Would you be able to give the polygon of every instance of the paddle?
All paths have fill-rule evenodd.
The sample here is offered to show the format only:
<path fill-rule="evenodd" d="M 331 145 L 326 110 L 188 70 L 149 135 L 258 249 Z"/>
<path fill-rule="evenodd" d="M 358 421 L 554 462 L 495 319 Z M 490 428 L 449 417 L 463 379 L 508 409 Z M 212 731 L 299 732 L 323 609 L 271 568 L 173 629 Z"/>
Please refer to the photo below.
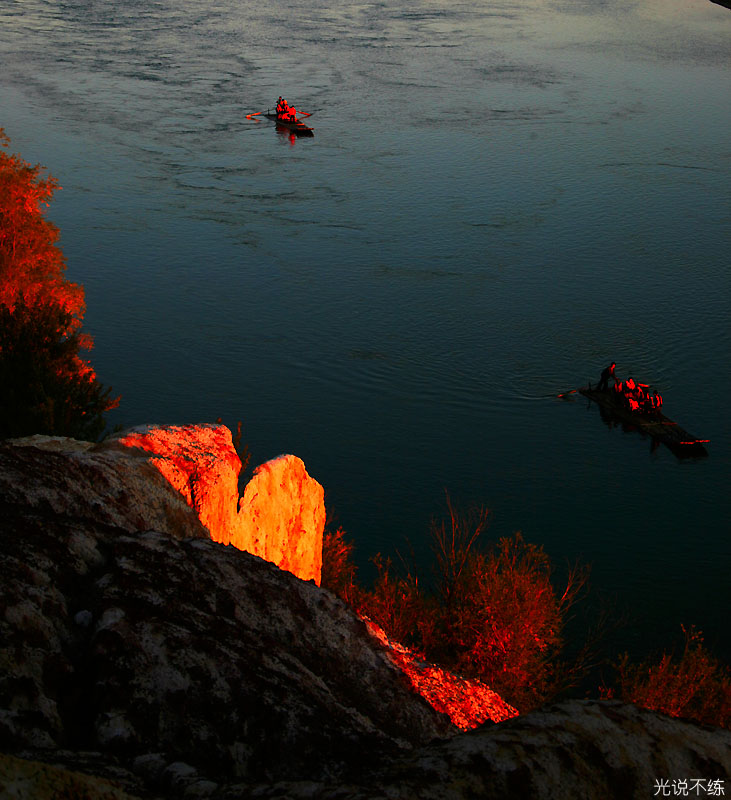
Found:
<path fill-rule="evenodd" d="M 249 114 L 246 115 L 246 119 L 250 119 L 257 116 L 262 115 L 268 113 L 265 111 L 261 111 L 263 112 L 257 112 Z"/>
<path fill-rule="evenodd" d="M 556 396 L 559 398 L 564 398 L 578 391 L 578 389 L 573 389 L 562 393 L 560 393 Z"/>

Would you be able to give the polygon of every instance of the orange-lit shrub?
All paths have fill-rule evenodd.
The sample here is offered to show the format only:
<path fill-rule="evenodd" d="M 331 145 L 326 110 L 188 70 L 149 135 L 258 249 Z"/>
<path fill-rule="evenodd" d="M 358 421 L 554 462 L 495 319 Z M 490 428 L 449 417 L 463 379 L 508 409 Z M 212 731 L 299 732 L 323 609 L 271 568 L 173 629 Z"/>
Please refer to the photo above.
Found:
<path fill-rule="evenodd" d="M 570 666 L 558 660 L 565 644 L 564 628 L 569 610 L 587 585 L 588 569 L 570 569 L 563 591 L 557 593 L 554 587 L 552 564 L 542 548 L 525 541 L 519 531 L 485 550 L 478 548 L 488 526 L 488 511 L 479 509 L 468 515 L 457 513 L 447 497 L 449 514 L 447 521 L 435 524 L 432 530 L 437 569 L 437 599 L 441 618 L 434 640 L 426 644 L 427 653 L 461 673 L 482 679 L 522 711 L 535 707 L 575 680 L 580 665 Z"/>
<path fill-rule="evenodd" d="M 371 591 L 361 593 L 359 600 L 359 612 L 374 620 L 390 637 L 428 657 L 426 653 L 428 645 L 434 638 L 433 632 L 437 619 L 434 599 L 422 591 L 417 577 L 409 570 L 405 577 L 394 571 L 391 559 L 383 559 L 379 554 L 373 560 L 377 570 L 377 576 Z"/>
<path fill-rule="evenodd" d="M 553 588 L 551 564 L 543 549 L 524 541 L 520 533 L 503 539 L 489 551 L 477 549 L 487 527 L 488 515 L 483 508 L 470 515 L 459 514 L 448 501 L 449 519 L 432 527 L 437 580 L 428 592 L 411 569 L 405 577 L 396 573 L 390 560 L 374 559 L 379 574 L 370 592 L 356 587 L 352 562 L 352 543 L 337 550 L 335 564 L 326 567 L 333 545 L 323 552 L 323 586 L 334 589 L 361 613 L 375 620 L 391 637 L 416 650 L 428 660 L 443 665 L 462 675 L 479 678 L 522 711 L 533 708 L 573 682 L 579 668 L 558 661 L 564 644 L 563 633 L 568 611 L 588 581 L 586 569 L 571 569 L 562 593 Z M 344 575 L 347 592 L 338 589 Z M 337 542 L 344 542 L 339 530 Z M 330 570 L 340 576 L 336 581 Z"/>
<path fill-rule="evenodd" d="M 361 590 L 357 584 L 357 569 L 353 560 L 354 544 L 345 539 L 345 531 L 338 527 L 335 531 L 325 530 L 323 538 L 323 552 L 321 578 L 321 585 L 331 590 L 354 608 L 358 607 Z"/>
<path fill-rule="evenodd" d="M 618 697 L 624 701 L 673 716 L 693 719 L 702 723 L 731 728 L 731 671 L 710 653 L 703 643 L 703 634 L 691 627 L 688 631 L 683 627 L 685 642 L 681 655 L 664 652 L 659 660 L 632 664 L 627 653 L 623 655 L 615 666 L 618 674 L 616 688 L 602 688 L 603 697 Z"/>
<path fill-rule="evenodd" d="M 574 601 L 585 580 L 585 574 L 572 571 L 564 592 L 558 595 L 552 586 L 550 561 L 542 549 L 524 541 L 519 532 L 512 537 L 503 538 L 490 553 L 471 553 L 452 591 L 451 604 L 443 606 L 445 639 L 451 649 L 454 668 L 463 673 L 481 678 L 522 711 L 535 707 L 562 688 L 568 673 L 565 665 L 559 661 L 564 644 L 563 630 L 567 610 Z"/>

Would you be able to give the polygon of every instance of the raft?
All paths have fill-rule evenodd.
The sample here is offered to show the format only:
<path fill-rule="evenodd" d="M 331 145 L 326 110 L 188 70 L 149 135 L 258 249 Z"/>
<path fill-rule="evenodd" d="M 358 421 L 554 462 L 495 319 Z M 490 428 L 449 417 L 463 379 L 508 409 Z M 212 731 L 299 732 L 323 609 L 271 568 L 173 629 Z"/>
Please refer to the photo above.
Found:
<path fill-rule="evenodd" d="M 601 391 L 589 385 L 578 389 L 581 394 L 597 403 L 610 417 L 638 429 L 656 441 L 665 445 L 678 457 L 703 457 L 708 455 L 705 445 L 710 440 L 695 437 L 659 411 L 655 411 L 650 414 L 631 411 L 618 399 L 612 390 Z"/>

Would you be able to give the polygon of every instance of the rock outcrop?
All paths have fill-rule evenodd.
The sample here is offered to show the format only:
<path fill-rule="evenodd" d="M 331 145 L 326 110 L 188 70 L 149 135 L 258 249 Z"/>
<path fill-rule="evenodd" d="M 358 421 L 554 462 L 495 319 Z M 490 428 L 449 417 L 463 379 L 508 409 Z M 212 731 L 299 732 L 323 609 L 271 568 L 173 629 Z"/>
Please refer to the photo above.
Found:
<path fill-rule="evenodd" d="M 214 540 L 229 545 L 236 527 L 239 495 L 238 480 L 242 465 L 233 445 L 230 430 L 222 425 L 198 425 L 166 426 L 144 426 L 131 429 L 104 441 L 98 447 L 105 451 L 118 450 L 125 454 L 136 451 L 165 478 L 195 512 Z"/>
<path fill-rule="evenodd" d="M 322 544 L 325 521 L 324 490 L 322 486 L 308 475 L 303 462 L 295 456 L 285 455 L 268 461 L 256 468 L 251 479 L 247 484 L 239 504 L 238 523 L 230 542 L 236 546 L 272 562 L 305 580 L 312 579 L 319 585 L 322 565 Z"/>
<path fill-rule="evenodd" d="M 477 723 L 484 710 L 476 707 L 462 719 L 439 712 L 435 697 L 457 693 L 460 704 L 497 702 L 453 676 L 433 675 L 408 652 L 373 631 L 334 595 L 252 554 L 212 540 L 195 507 L 195 488 L 187 499 L 151 462 L 149 451 L 117 442 L 101 448 L 46 439 L 43 448 L 0 443 L 0 752 L 0 795 L 9 797 L 214 798 L 262 797 L 319 800 L 469 798 L 645 798 L 654 794 L 656 780 L 697 778 L 728 781 L 731 773 L 731 732 L 707 728 L 613 702 L 573 701 L 463 733 L 458 728 Z M 430 704 L 413 689 L 432 680 Z"/>
<path fill-rule="evenodd" d="M 117 453 L 110 449 L 97 450 L 92 443 L 56 437 L 33 436 L 2 446 L 0 477 L 0 500 L 7 504 L 53 517 L 82 520 L 93 524 L 108 525 L 127 531 L 151 529 L 163 530 L 178 538 L 210 537 L 196 513 L 162 475 L 144 458 L 135 457 L 128 452 Z"/>
<path fill-rule="evenodd" d="M 116 528 L 4 507 L 1 561 L 4 613 L 0 622 L 0 750 L 76 749 L 101 752 L 131 761 L 155 757 L 166 764 L 181 761 L 219 777 L 254 780 L 320 778 L 342 771 L 355 747 L 374 759 L 449 732 L 449 723 L 416 695 L 370 638 L 364 625 L 338 598 L 250 554 L 202 538 L 177 540 L 156 531 L 129 533 Z"/>
<path fill-rule="evenodd" d="M 640 800 L 660 796 L 727 796 L 731 771 L 731 732 L 704 727 L 613 701 L 588 701 L 574 700 L 431 744 L 400 757 L 369 774 L 368 783 L 337 788 L 287 785 L 260 792 L 259 796 L 273 798 L 332 800 L 373 800 L 387 797 L 391 800 L 505 800 Z"/>
<path fill-rule="evenodd" d="M 13 443 L 32 448 L 18 456 L 20 473 L 29 469 L 36 448 L 53 453 L 38 469 L 32 503 L 49 503 L 58 514 L 76 506 L 89 518 L 131 530 L 164 529 L 179 537 L 205 536 L 265 558 L 305 580 L 320 582 L 323 531 L 325 522 L 324 492 L 322 486 L 309 476 L 302 461 L 293 455 L 283 455 L 259 466 L 239 499 L 238 481 L 242 465 L 234 447 L 229 429 L 222 425 L 191 425 L 183 426 L 145 426 L 131 429 L 97 445 L 56 437 L 33 436 Z M 12 495 L 18 488 L 18 480 L 6 473 L 4 489 Z"/>
<path fill-rule="evenodd" d="M 238 485 L 241 462 L 233 446 L 230 430 L 222 425 L 196 425 L 192 426 L 147 426 L 134 428 L 100 445 L 105 449 L 120 447 L 144 452 L 150 462 L 171 484 L 194 510 L 214 541 L 232 545 L 272 562 L 305 580 L 313 580 L 319 584 L 322 564 L 322 539 L 325 522 L 324 491 L 322 486 L 307 474 L 303 461 L 292 455 L 282 455 L 257 467 L 240 499 Z"/>

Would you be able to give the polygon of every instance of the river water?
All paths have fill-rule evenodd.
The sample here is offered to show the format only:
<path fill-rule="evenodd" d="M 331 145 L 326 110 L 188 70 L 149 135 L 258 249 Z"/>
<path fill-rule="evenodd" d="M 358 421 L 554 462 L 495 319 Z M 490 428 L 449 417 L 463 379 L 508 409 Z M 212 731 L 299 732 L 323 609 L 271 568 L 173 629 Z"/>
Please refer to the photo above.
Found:
<path fill-rule="evenodd" d="M 0 123 L 25 159 L 45 164 L 62 185 L 48 213 L 59 226 L 70 278 L 84 284 L 98 376 L 124 397 L 112 423 L 241 421 L 256 462 L 287 452 L 298 454 L 325 488 L 327 506 L 356 543 L 364 576 L 374 553 L 412 552 L 427 564 L 429 520 L 445 511 L 445 489 L 458 507 L 489 506 L 494 538 L 520 530 L 561 565 L 576 558 L 593 565 L 593 585 L 629 616 L 615 644 L 641 654 L 678 636 L 681 624 L 697 624 L 720 655 L 731 658 L 727 621 L 731 600 L 730 414 L 730 248 L 731 12 L 704 0 L 536 0 L 332 2 L 217 0 L 11 0 L 0 7 Z M 560 401 L 555 395 L 595 379 L 611 359 L 620 373 L 658 386 L 668 415 L 710 444 L 706 460 L 681 460 L 634 432 L 608 427 L 586 400 Z M 272 107 L 279 93 L 312 115 L 315 138 L 294 140 L 246 114 Z"/>

